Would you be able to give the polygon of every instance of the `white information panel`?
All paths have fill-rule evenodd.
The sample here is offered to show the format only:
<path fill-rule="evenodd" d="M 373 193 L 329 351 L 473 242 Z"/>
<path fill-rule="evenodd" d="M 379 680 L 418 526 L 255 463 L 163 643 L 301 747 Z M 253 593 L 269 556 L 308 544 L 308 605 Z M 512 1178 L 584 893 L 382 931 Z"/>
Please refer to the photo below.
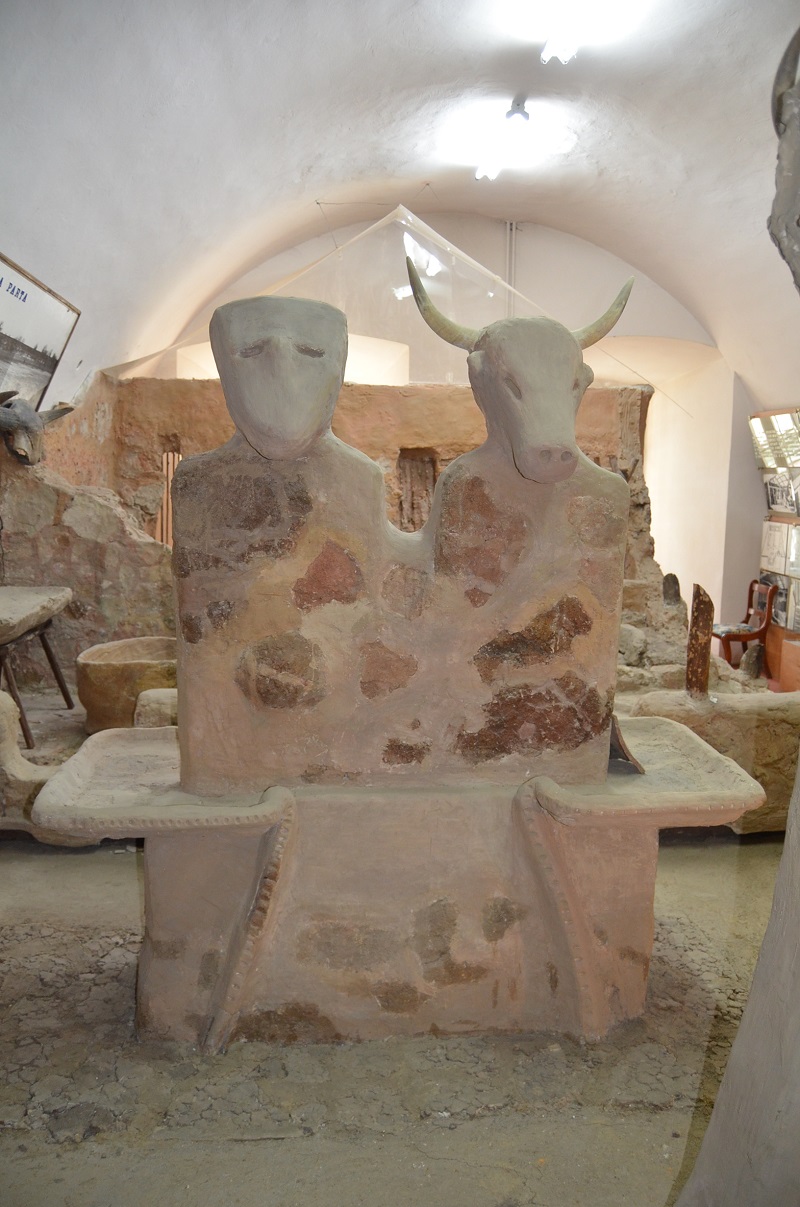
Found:
<path fill-rule="evenodd" d="M 789 532 L 791 526 L 783 523 L 765 521 L 763 525 L 762 536 L 761 558 L 760 562 L 762 570 L 774 573 L 785 574 L 786 570 Z"/>

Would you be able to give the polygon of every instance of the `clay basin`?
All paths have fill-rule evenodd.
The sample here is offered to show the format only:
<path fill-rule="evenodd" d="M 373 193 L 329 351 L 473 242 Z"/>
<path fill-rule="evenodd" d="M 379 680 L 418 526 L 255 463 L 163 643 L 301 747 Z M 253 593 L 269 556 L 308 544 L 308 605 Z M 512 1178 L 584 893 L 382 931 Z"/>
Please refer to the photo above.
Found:
<path fill-rule="evenodd" d="M 133 727 L 136 700 L 144 689 L 176 687 L 176 640 L 169 637 L 137 637 L 93 646 L 78 655 L 76 663 L 76 676 L 78 696 L 86 711 L 86 729 L 89 735 L 104 729 Z"/>

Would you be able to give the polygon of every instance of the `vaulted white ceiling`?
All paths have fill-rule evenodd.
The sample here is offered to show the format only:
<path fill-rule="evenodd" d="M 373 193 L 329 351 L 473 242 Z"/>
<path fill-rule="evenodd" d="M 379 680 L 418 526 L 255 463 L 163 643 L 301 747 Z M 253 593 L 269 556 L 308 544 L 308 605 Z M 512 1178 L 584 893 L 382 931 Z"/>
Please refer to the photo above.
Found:
<path fill-rule="evenodd" d="M 776 144 L 770 118 L 770 93 L 777 62 L 800 18 L 796 0 L 658 0 L 634 36 L 607 47 L 583 50 L 567 65 L 539 62 L 539 47 L 524 44 L 499 20 L 500 0 L 76 0 L 68 4 L 5 0 L 0 18 L 0 78 L 2 82 L 0 250 L 82 309 L 82 316 L 59 373 L 56 394 L 67 398 L 88 372 L 169 344 L 225 285 L 276 252 L 333 227 L 382 216 L 401 202 L 433 222 L 437 211 L 456 211 L 540 224 L 583 237 L 629 262 L 672 294 L 708 331 L 760 407 L 800 402 L 800 300 L 764 226 L 772 200 Z M 473 168 L 442 163 L 438 131 L 449 115 L 470 100 L 494 96 L 501 116 L 517 94 L 561 101 L 578 138 L 572 150 L 536 168 L 476 182 Z"/>

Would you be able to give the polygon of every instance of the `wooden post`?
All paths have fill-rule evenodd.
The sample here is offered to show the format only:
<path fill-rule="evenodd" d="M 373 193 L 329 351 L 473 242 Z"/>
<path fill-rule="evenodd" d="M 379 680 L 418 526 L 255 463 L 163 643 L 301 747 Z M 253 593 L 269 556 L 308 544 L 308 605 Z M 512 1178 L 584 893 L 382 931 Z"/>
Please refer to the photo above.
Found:
<path fill-rule="evenodd" d="M 711 642 L 714 613 L 713 603 L 709 596 L 700 585 L 694 583 L 689 634 L 687 647 L 686 682 L 686 692 L 695 697 L 707 696 L 709 675 Z"/>

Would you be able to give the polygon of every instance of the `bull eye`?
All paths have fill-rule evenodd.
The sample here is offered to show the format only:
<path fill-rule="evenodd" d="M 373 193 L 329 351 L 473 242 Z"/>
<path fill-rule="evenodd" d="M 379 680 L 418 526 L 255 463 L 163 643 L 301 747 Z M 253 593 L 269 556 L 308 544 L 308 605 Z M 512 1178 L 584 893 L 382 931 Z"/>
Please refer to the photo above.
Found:
<path fill-rule="evenodd" d="M 514 379 L 510 377 L 505 377 L 505 383 L 509 390 L 516 399 L 520 401 L 522 397 L 521 391 L 518 385 Z"/>
<path fill-rule="evenodd" d="M 320 359 L 324 354 L 324 350 L 304 344 L 296 344 L 295 347 L 297 351 L 302 355 Z"/>

